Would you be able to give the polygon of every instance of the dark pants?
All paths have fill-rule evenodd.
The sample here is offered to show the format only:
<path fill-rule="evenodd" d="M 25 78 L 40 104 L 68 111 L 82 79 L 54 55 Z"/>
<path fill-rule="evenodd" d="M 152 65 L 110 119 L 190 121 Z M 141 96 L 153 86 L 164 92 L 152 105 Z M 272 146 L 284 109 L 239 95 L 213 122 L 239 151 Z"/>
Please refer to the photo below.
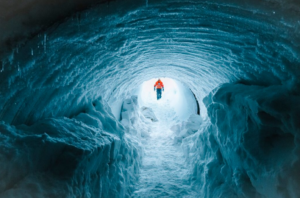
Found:
<path fill-rule="evenodd" d="M 158 101 L 161 97 L 162 89 L 157 89 L 157 99 Z"/>

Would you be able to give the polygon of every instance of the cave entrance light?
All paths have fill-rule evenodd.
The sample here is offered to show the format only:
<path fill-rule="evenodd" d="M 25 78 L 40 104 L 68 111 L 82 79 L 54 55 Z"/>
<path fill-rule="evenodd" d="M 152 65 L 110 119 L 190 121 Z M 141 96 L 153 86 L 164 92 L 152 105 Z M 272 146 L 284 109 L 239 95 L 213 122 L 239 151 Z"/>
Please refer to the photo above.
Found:
<path fill-rule="evenodd" d="M 176 80 L 169 78 L 160 78 L 164 84 L 164 92 L 162 92 L 162 98 L 159 100 L 157 100 L 156 93 L 154 90 L 154 84 L 159 78 L 154 78 L 149 80 L 142 83 L 137 94 L 139 99 L 139 105 L 144 106 L 152 108 L 154 112 L 159 118 L 163 115 L 175 115 L 178 120 L 186 120 L 192 114 L 197 113 L 197 104 L 194 96 L 188 86 Z"/>

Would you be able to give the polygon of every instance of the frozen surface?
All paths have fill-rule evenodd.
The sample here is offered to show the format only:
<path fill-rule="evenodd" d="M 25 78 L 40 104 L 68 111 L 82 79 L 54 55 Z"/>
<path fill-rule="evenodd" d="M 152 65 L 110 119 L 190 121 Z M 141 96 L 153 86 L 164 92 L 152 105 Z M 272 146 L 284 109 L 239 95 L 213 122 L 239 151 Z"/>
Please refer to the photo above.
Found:
<path fill-rule="evenodd" d="M 0 197 L 118 197 L 139 196 L 154 189 L 155 193 L 171 197 L 180 192 L 184 196 L 212 198 L 218 197 L 243 198 L 298 198 L 300 181 L 299 160 L 299 127 L 300 44 L 299 0 L 254 0 L 238 1 L 234 0 L 190 1 L 159 0 L 147 1 L 124 0 L 94 7 L 57 23 L 34 37 L 23 45 L 16 46 L 0 63 L 0 165 Z M 169 106 L 161 101 L 149 105 L 139 104 L 138 98 L 131 96 L 143 82 L 160 77 L 170 78 L 190 89 L 200 103 L 201 116 L 190 117 L 190 113 L 178 113 L 182 105 Z M 140 111 L 143 106 L 151 108 L 159 122 L 151 122 L 152 113 L 144 114 Z M 189 102 L 185 102 L 187 109 L 193 109 Z M 154 172 L 166 176 L 161 179 Z"/>
<path fill-rule="evenodd" d="M 174 139 L 174 143 L 181 143 L 183 139 L 193 134 L 198 131 L 200 126 L 202 122 L 202 118 L 198 115 L 196 114 L 192 114 L 187 121 L 185 121 L 177 123 L 171 127 L 171 129 L 174 133 L 175 138 Z"/>
<path fill-rule="evenodd" d="M 198 132 L 183 140 L 183 144 L 185 148 L 187 159 L 190 164 L 195 184 L 204 197 L 244 197 L 251 198 L 255 197 L 280 198 L 296 198 L 300 196 L 299 185 L 299 143 L 298 139 L 299 133 L 299 105 L 297 104 L 300 98 L 292 92 L 287 90 L 285 86 L 272 86 L 268 87 L 258 86 L 252 86 L 241 84 L 225 84 L 204 99 L 210 119 L 203 122 Z"/>
<path fill-rule="evenodd" d="M 175 114 L 180 120 L 184 120 L 188 119 L 190 115 L 197 113 L 197 106 L 196 102 L 195 97 L 190 89 L 188 85 L 184 84 L 173 79 L 167 78 L 160 78 L 164 84 L 164 91 L 162 91 L 162 98 L 159 100 L 157 100 L 157 94 L 154 90 L 154 84 L 159 79 L 156 78 L 143 82 L 137 90 L 138 97 L 140 102 L 143 106 L 155 108 L 158 106 L 162 107 L 166 111 L 168 111 L 168 107 L 173 110 Z"/>
<path fill-rule="evenodd" d="M 22 125 L 12 126 L 3 122 L 0 123 L 1 136 L 0 151 L 1 168 L 0 175 L 1 179 L 0 184 L 0 198 L 33 197 L 122 197 L 129 196 L 133 189 L 133 184 L 136 180 L 140 161 L 140 157 L 139 152 L 140 148 L 138 142 L 129 134 L 125 134 L 126 130 L 113 117 L 107 104 L 101 99 L 90 102 L 77 114 L 69 118 L 63 117 L 44 119 L 30 126 Z"/>
<path fill-rule="evenodd" d="M 175 110 L 169 105 L 158 104 L 153 110 L 159 121 L 150 123 L 149 136 L 142 139 L 142 144 L 144 149 L 144 153 L 139 180 L 139 181 L 136 185 L 136 189 L 132 196 L 137 198 L 146 197 L 198 197 L 197 192 L 193 190 L 190 182 L 190 178 L 187 163 L 186 165 L 183 151 L 178 144 L 173 144 L 174 138 L 174 132 L 169 129 L 175 123 L 179 121 L 175 114 Z"/>
<path fill-rule="evenodd" d="M 254 84 L 264 85 L 283 84 L 297 88 L 299 73 L 298 69 L 299 61 L 299 18 L 283 18 L 275 11 L 282 9 L 280 13 L 288 13 L 289 8 L 274 4 L 274 11 L 257 8 L 253 5 L 245 7 L 233 2 L 224 3 L 212 2 L 182 1 L 175 3 L 171 1 L 155 1 L 147 5 L 142 1 L 135 1 L 110 2 L 110 6 L 99 6 L 81 13 L 54 25 L 46 31 L 36 36 L 25 45 L 15 48 L 10 55 L 2 59 L 0 77 L 0 106 L 1 110 L 0 119 L 13 124 L 33 123 L 41 118 L 70 114 L 73 109 L 73 104 L 86 97 L 92 100 L 101 95 L 106 100 L 127 96 L 144 81 L 163 76 L 174 79 L 188 86 L 196 95 L 200 103 L 203 114 L 205 116 L 205 108 L 202 102 L 202 98 L 222 83 L 238 81 L 242 80 Z M 61 108 L 52 108 L 54 103 Z"/>
<path fill-rule="evenodd" d="M 143 114 L 145 118 L 149 119 L 153 122 L 157 122 L 158 120 L 154 113 L 152 109 L 148 107 L 144 107 L 144 105 L 141 109 L 142 113 Z"/>

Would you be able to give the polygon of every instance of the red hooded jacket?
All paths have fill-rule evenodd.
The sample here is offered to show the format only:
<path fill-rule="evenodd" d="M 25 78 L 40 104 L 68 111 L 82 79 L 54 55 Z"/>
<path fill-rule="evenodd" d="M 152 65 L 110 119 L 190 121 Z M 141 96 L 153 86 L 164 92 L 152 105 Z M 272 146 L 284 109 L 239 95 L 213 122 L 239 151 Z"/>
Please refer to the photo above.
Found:
<path fill-rule="evenodd" d="M 159 80 L 155 83 L 154 87 L 158 88 L 156 89 L 160 89 L 164 88 L 163 82 L 160 80 Z"/>

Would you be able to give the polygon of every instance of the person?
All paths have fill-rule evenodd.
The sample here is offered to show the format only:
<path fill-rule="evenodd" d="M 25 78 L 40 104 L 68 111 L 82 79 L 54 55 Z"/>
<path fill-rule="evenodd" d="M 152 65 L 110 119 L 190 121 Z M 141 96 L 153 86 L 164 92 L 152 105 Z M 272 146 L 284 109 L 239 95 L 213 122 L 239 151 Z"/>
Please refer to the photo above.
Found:
<path fill-rule="evenodd" d="M 161 98 L 162 90 L 164 91 L 164 87 L 163 83 L 159 78 L 158 81 L 155 83 L 154 88 L 154 92 L 156 89 L 157 93 L 157 100 L 159 100 Z"/>

